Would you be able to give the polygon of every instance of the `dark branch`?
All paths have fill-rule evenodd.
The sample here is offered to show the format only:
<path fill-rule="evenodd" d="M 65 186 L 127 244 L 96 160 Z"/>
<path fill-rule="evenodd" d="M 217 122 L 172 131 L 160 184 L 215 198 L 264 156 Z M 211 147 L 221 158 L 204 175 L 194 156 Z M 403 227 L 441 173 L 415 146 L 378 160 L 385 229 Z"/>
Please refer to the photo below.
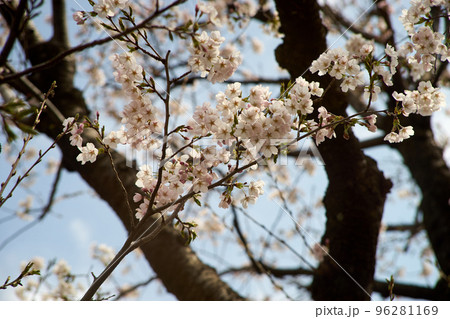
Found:
<path fill-rule="evenodd" d="M 384 44 L 386 40 L 386 35 L 380 36 L 375 35 L 371 33 L 366 32 L 362 29 L 355 27 L 354 22 L 348 21 L 345 17 L 338 13 L 326 4 L 321 7 L 321 11 L 333 21 L 336 26 L 341 26 L 348 30 L 349 30 L 356 34 L 361 34 L 365 39 L 372 40 L 376 42 Z"/>
<path fill-rule="evenodd" d="M 413 285 L 409 284 L 395 283 L 393 290 L 394 295 L 408 297 L 417 299 L 436 300 L 450 300 L 450 295 L 448 289 L 446 295 L 442 293 L 441 289 L 437 288 L 430 288 Z M 387 282 L 379 281 L 374 281 L 373 290 L 379 293 L 384 297 L 388 297 L 390 296 L 388 284 Z"/>
<path fill-rule="evenodd" d="M 21 0 L 13 16 L 9 34 L 5 44 L 0 54 L 0 66 L 3 66 L 6 62 L 9 55 L 13 47 L 15 41 L 18 37 L 20 33 L 20 26 L 27 4 L 27 0 Z"/>
<path fill-rule="evenodd" d="M 58 168 L 52 187 L 47 204 L 44 208 L 41 214 L 38 218 L 38 220 L 43 220 L 50 210 L 53 204 L 54 200 L 57 190 L 60 179 L 63 166 L 61 161 L 58 166 Z"/>

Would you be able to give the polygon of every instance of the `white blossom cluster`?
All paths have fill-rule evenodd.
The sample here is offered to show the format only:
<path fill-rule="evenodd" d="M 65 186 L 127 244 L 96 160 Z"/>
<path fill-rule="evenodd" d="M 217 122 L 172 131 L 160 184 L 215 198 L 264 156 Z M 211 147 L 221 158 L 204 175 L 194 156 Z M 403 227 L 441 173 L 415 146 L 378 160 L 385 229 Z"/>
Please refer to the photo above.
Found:
<path fill-rule="evenodd" d="M 116 11 L 120 9 L 124 9 L 128 4 L 128 0 L 98 0 L 96 4 L 93 6 L 93 10 L 97 13 L 100 18 L 113 17 L 116 13 Z"/>
<path fill-rule="evenodd" d="M 361 70 L 360 64 L 367 60 L 371 62 L 370 71 L 372 75 L 380 77 L 386 86 L 393 86 L 392 77 L 396 72 L 396 68 L 398 65 L 398 55 L 394 48 L 388 44 L 385 49 L 386 57 L 389 57 L 389 61 L 382 61 L 383 57 L 380 61 L 373 60 L 374 48 L 373 41 L 366 40 L 361 35 L 357 34 L 352 36 L 346 43 L 346 49 L 339 48 L 335 49 L 331 49 L 320 55 L 318 59 L 313 62 L 310 68 L 311 73 L 317 72 L 321 76 L 327 74 L 341 81 L 340 85 L 342 92 L 348 92 L 348 90 L 353 90 L 357 87 L 365 84 L 365 72 Z M 378 81 L 376 81 L 370 85 L 366 85 L 364 89 L 364 97 L 367 101 L 371 95 L 371 101 L 376 101 L 381 90 Z"/>
<path fill-rule="evenodd" d="M 197 107 L 189 126 L 192 127 L 191 133 L 198 136 L 205 136 L 210 132 L 220 144 L 229 145 L 236 140 L 246 148 L 243 158 L 251 161 L 255 159 L 256 152 L 260 152 L 267 157 L 278 154 L 278 149 L 273 142 L 279 139 L 289 140 L 291 128 L 299 114 L 305 115 L 313 112 L 313 106 L 312 96 L 321 96 L 323 91 L 316 82 L 310 83 L 299 77 L 291 89 L 287 98 L 283 99 L 270 99 L 271 93 L 268 88 L 258 85 L 252 88 L 248 97 L 244 98 L 240 89 L 240 83 L 229 84 L 225 92 L 219 92 L 216 96 L 217 106 L 212 109 L 209 102 Z"/>
<path fill-rule="evenodd" d="M 220 27 L 224 24 L 228 24 L 229 28 L 232 29 L 231 19 L 229 17 L 230 14 L 234 14 L 239 17 L 242 23 L 247 23 L 251 17 L 255 15 L 258 9 L 253 0 L 243 0 L 239 1 L 233 0 L 226 0 L 224 1 L 213 1 L 205 2 L 199 1 L 197 5 L 198 10 L 208 15 L 209 21 L 214 25 Z M 230 12 L 231 5 L 233 8 L 233 12 Z"/>
<path fill-rule="evenodd" d="M 107 245 L 103 244 L 93 244 L 91 247 L 91 255 L 93 259 L 95 259 L 99 260 L 102 264 L 106 266 L 107 265 L 112 261 L 115 256 L 115 252 L 113 248 Z"/>
<path fill-rule="evenodd" d="M 225 39 L 221 36 L 219 31 L 212 31 L 209 36 L 205 30 L 200 35 L 196 36 L 195 39 L 189 48 L 191 55 L 188 61 L 188 64 L 193 72 L 200 72 L 201 77 L 207 77 L 208 80 L 213 83 L 225 81 L 233 74 L 242 61 L 239 51 L 235 49 L 232 45 L 228 45 L 221 52 L 219 48 Z"/>
<path fill-rule="evenodd" d="M 45 301 L 48 300 L 76 300 L 84 290 L 84 287 L 78 284 L 74 284 L 74 277 L 71 273 L 71 268 L 65 260 L 61 259 L 54 264 L 52 268 L 52 272 L 46 275 L 46 279 L 51 275 L 56 279 L 56 283 L 51 285 L 42 285 L 41 278 L 37 280 L 32 277 L 28 277 L 22 284 L 15 289 L 16 296 L 21 300 L 33 300 L 37 299 Z M 33 264 L 33 269 L 43 271 L 45 270 L 45 260 L 41 257 L 36 257 L 31 260 Z M 26 263 L 22 263 L 22 268 L 25 267 Z"/>
<path fill-rule="evenodd" d="M 352 57 L 347 50 L 340 48 L 329 50 L 321 54 L 317 60 L 313 61 L 310 70 L 313 73 L 317 72 L 321 76 L 327 74 L 339 80 L 344 79 L 341 83 L 341 88 L 343 92 L 347 92 L 349 89 L 353 90 L 358 86 L 364 84 L 364 73 L 360 69 L 358 56 Z"/>
<path fill-rule="evenodd" d="M 160 185 L 155 198 L 154 205 L 156 207 L 165 205 L 174 201 L 185 192 L 185 186 L 188 178 L 192 179 L 193 167 L 187 163 L 188 155 L 184 155 L 179 158 L 175 156 L 170 160 L 165 163 L 162 175 L 161 185 Z M 141 165 L 138 171 L 136 185 L 149 197 L 145 196 L 145 197 L 138 193 L 137 192 L 133 198 L 135 202 L 142 202 L 137 209 L 136 218 L 141 219 L 147 211 L 149 207 L 149 199 L 155 190 L 157 182 L 157 177 L 150 166 L 146 165 Z M 170 148 L 167 155 L 170 156 Z M 199 178 L 205 179 L 206 177 L 202 176 Z"/>
<path fill-rule="evenodd" d="M 112 147 L 118 144 L 128 144 L 137 150 L 148 150 L 156 148 L 159 144 L 158 139 L 153 135 L 160 133 L 162 129 L 162 122 L 157 119 L 157 110 L 153 105 L 148 95 L 143 95 L 137 85 L 143 80 L 143 69 L 136 61 L 135 57 L 130 53 L 124 53 L 120 55 L 115 54 L 111 58 L 115 70 L 114 75 L 116 81 L 122 84 L 123 90 L 127 92 L 129 97 L 131 97 L 131 102 L 125 106 L 122 114 L 122 123 L 126 126 L 118 131 L 112 132 L 104 139 L 104 143 Z"/>
<path fill-rule="evenodd" d="M 430 81 L 421 81 L 418 86 L 418 90 L 412 90 L 414 91 L 406 90 L 402 93 L 393 92 L 393 97 L 402 104 L 402 113 L 406 116 L 412 113 L 417 113 L 423 116 L 430 116 L 434 112 L 438 111 L 445 103 L 445 97 L 443 93 L 436 88 L 433 87 Z"/>
<path fill-rule="evenodd" d="M 408 138 L 414 135 L 414 131 L 412 126 L 408 126 L 404 127 L 401 127 L 398 132 L 393 131 L 389 133 L 385 136 L 384 140 L 389 142 L 392 143 L 399 143 Z"/>
<path fill-rule="evenodd" d="M 227 150 L 223 149 L 217 150 L 215 145 L 204 148 L 199 153 L 194 150 L 190 156 L 186 154 L 179 156 L 173 154 L 170 148 L 167 149 L 166 158 L 163 169 L 161 183 L 157 192 L 154 203 L 155 207 L 163 206 L 176 200 L 187 191 L 191 191 L 205 193 L 209 190 L 209 185 L 218 177 L 212 169 L 220 164 L 229 162 L 230 154 Z M 155 190 L 157 183 L 157 177 L 149 165 L 142 165 L 137 174 L 137 180 L 136 184 L 148 196 L 144 197 L 137 193 L 133 198 L 135 202 L 142 202 L 137 210 L 136 216 L 139 220 L 144 216 L 149 207 L 149 199 Z M 165 211 L 173 210 L 173 207 L 167 210 Z M 194 161 L 189 159 L 194 158 Z"/>
<path fill-rule="evenodd" d="M 192 118 L 188 123 L 189 131 L 193 138 L 205 137 L 211 135 L 216 144 L 205 147 L 194 146 L 190 155 L 174 156 L 170 150 L 166 156 L 161 183 L 153 204 L 157 207 L 173 202 L 188 190 L 203 193 L 207 192 L 210 186 L 218 177 L 213 169 L 222 164 L 228 164 L 229 173 L 235 168 L 229 163 L 230 158 L 237 161 L 236 157 L 232 157 L 229 146 L 235 141 L 243 148 L 240 156 L 241 166 L 254 161 L 260 153 L 268 158 L 279 153 L 278 143 L 292 139 L 290 132 L 295 124 L 299 117 L 313 112 L 313 106 L 312 96 L 321 96 L 323 91 L 316 82 L 309 82 L 299 77 L 285 98 L 279 100 L 270 98 L 271 94 L 268 88 L 258 85 L 252 88 L 248 97 L 244 98 L 239 83 L 228 84 L 226 92 L 221 92 L 216 95 L 217 106 L 213 108 L 208 102 L 197 107 Z M 145 165 L 140 167 L 137 177 L 136 185 L 150 196 L 154 191 L 157 184 L 157 179 L 156 175 L 149 166 Z M 255 202 L 259 195 L 263 194 L 263 181 L 247 183 L 242 190 L 244 195 L 240 202 L 244 208 Z M 134 200 L 141 203 L 136 216 L 141 219 L 148 209 L 149 198 L 136 193 Z M 225 191 L 221 197 L 220 207 L 227 207 L 232 201 L 231 192 Z M 335 135 L 332 127 L 324 129 L 324 133 L 318 134 L 317 143 L 321 142 L 325 136 L 330 138 Z M 328 124 L 329 115 L 324 115 L 326 111 L 323 107 L 321 123 Z M 310 119 L 310 127 L 319 128 L 319 124 Z"/>
<path fill-rule="evenodd" d="M 67 131 L 70 127 L 70 135 L 71 135 L 69 139 L 72 146 L 77 146 L 81 153 L 77 156 L 76 160 L 81 162 L 82 166 L 87 162 L 91 162 L 91 163 L 95 162 L 96 158 L 98 154 L 98 150 L 93 143 L 87 143 L 86 146 L 82 146 L 83 140 L 81 135 L 84 130 L 84 124 L 75 122 L 75 117 L 68 117 L 62 122 L 63 127 L 63 131 Z"/>
<path fill-rule="evenodd" d="M 347 50 L 341 49 L 332 49 L 320 55 L 318 59 L 313 62 L 310 71 L 322 75 L 327 74 L 341 81 L 340 87 L 343 92 L 354 90 L 357 86 L 365 84 L 363 71 L 361 71 L 360 65 L 363 61 L 370 75 L 380 77 L 386 86 L 393 86 L 392 77 L 397 71 L 399 54 L 389 43 L 384 50 L 385 56 L 379 60 L 373 60 L 374 46 L 372 41 L 366 40 L 360 35 L 354 35 L 348 41 L 346 45 Z M 439 109 L 444 103 L 444 95 L 437 89 L 432 87 L 431 82 L 421 81 L 418 90 L 411 91 L 407 90 L 403 93 L 394 92 L 393 97 L 402 104 L 402 114 L 407 116 L 413 112 L 423 116 L 428 116 Z M 409 44 L 411 51 L 416 50 L 416 55 L 409 58 L 408 62 L 416 66 L 412 68 L 413 77 L 421 75 L 430 68 L 422 68 L 420 72 L 414 74 L 414 70 L 418 70 L 425 65 L 424 61 L 434 62 L 433 54 L 440 53 L 442 58 L 448 49 L 442 47 L 442 35 L 435 34 L 427 27 L 422 27 L 416 32 L 412 29 L 413 44 Z M 391 143 L 399 143 L 415 134 L 411 126 L 404 127 L 399 124 L 394 125 L 393 131 L 385 136 L 385 140 Z M 364 87 L 364 97 L 367 101 L 370 97 L 372 102 L 377 100 L 378 94 L 382 92 L 377 79 Z M 375 122 L 376 117 L 368 119 L 367 127 L 371 132 L 376 130 Z M 322 141 L 325 130 L 321 130 L 316 136 L 316 141 Z M 330 137 L 332 132 L 328 132 L 325 136 Z M 413 3 L 420 6 L 417 1 Z M 420 60 L 424 63 L 419 64 Z M 404 47 L 401 51 L 405 51 Z"/>
<path fill-rule="evenodd" d="M 450 11 L 450 3 L 446 0 L 412 0 L 410 8 L 403 10 L 401 15 L 400 20 L 411 38 L 411 42 L 407 42 L 402 45 L 399 51 L 399 55 L 406 58 L 411 67 L 411 73 L 415 81 L 419 80 L 424 74 L 432 69 L 437 56 L 440 56 L 440 61 L 450 61 L 450 50 L 445 44 L 445 38 L 444 34 L 438 32 L 434 32 L 429 25 L 420 26 L 416 30 L 416 26 L 422 24 L 430 18 L 431 7 L 436 6 L 446 6 Z M 414 54 L 409 57 L 408 54 Z"/>

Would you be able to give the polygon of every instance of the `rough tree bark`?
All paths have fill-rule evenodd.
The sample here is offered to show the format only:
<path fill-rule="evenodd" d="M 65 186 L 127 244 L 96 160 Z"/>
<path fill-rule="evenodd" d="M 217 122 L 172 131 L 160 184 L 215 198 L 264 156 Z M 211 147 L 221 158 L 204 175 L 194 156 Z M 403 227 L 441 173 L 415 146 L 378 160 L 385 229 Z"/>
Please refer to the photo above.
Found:
<path fill-rule="evenodd" d="M 145 256 L 155 272 L 169 292 L 174 294 L 179 300 L 243 300 L 243 298 L 221 280 L 214 269 L 201 262 L 191 248 L 185 245 L 183 240 L 177 231 L 170 227 L 166 227 L 155 240 L 142 247 Z M 95 163 L 82 166 L 75 159 L 78 152 L 76 148 L 70 145 L 68 139 L 64 138 L 58 144 L 62 152 L 64 167 L 70 171 L 75 171 L 108 203 L 127 229 L 130 229 L 129 211 L 124 197 L 120 195 L 122 191 L 115 177 L 107 155 L 99 156 Z M 90 113 L 81 92 L 74 86 L 73 77 L 75 70 L 75 62 L 73 57 L 68 57 L 56 65 L 40 73 L 30 76 L 31 81 L 43 92 L 47 91 L 54 80 L 58 84 L 52 101 L 65 117 L 73 116 L 78 113 L 81 117 Z M 46 61 L 69 47 L 66 34 L 65 21 L 60 18 L 65 16 L 63 1 L 53 0 L 53 16 L 59 17 L 54 26 L 55 33 L 50 41 L 43 41 L 38 32 L 30 23 L 19 39 L 29 61 L 34 65 Z M 125 158 L 117 152 L 113 152 L 114 161 L 120 176 L 128 192 L 127 200 L 133 203 L 132 197 L 135 192 L 139 191 L 135 185 L 136 170 L 126 166 Z M 61 132 L 61 123 L 47 111 L 42 118 L 38 129 L 53 139 Z M 7 22 L 11 23 L 15 10 L 2 3 L 0 9 L 1 13 Z M 96 143 L 93 132 L 87 132 L 83 137 L 85 142 Z M 30 92 L 16 81 L 13 85 L 24 94 L 30 96 Z"/>
<path fill-rule="evenodd" d="M 380 224 L 387 192 L 389 191 L 391 184 L 378 169 L 374 160 L 364 155 L 355 136 L 351 132 L 348 140 L 342 139 L 342 129 L 337 131 L 337 138 L 320 144 L 319 150 L 324 160 L 329 183 L 324 200 L 327 220 L 325 233 L 322 240 L 323 244 L 328 244 L 330 254 L 334 260 L 327 256 L 316 270 L 311 288 L 312 296 L 315 300 L 369 300 L 371 295 L 376 258 L 376 248 Z M 281 26 L 280 31 L 284 34 L 283 43 L 276 49 L 276 57 L 280 66 L 287 69 L 293 79 L 304 74 L 307 79 L 321 82 L 321 87 L 327 87 L 330 83 L 330 78 L 326 77 L 309 76 L 306 72 L 313 60 L 326 50 L 326 31 L 321 22 L 318 5 L 315 0 L 285 1 L 278 0 L 276 3 L 280 18 Z M 333 83 L 322 103 L 331 113 L 344 115 L 347 104 L 345 97 Z"/>

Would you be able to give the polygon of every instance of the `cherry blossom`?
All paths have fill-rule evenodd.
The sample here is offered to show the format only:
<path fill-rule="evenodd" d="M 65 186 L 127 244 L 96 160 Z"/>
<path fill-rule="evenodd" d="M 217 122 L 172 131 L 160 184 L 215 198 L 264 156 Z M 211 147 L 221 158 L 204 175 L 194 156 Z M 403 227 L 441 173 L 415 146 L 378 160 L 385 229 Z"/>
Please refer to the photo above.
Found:
<path fill-rule="evenodd" d="M 403 108 L 402 109 L 403 114 L 407 116 L 412 113 L 418 113 L 423 116 L 429 116 L 433 113 L 437 111 L 443 106 L 445 105 L 445 95 L 440 91 L 436 88 L 433 87 L 430 81 L 422 81 L 419 83 L 418 90 L 413 91 L 407 90 L 403 93 L 394 92 L 393 95 L 394 99 L 402 103 Z"/>
<path fill-rule="evenodd" d="M 84 24 L 85 21 L 84 17 L 84 13 L 81 11 L 76 11 L 72 16 L 74 21 L 78 24 L 76 25 L 80 25 Z"/>
<path fill-rule="evenodd" d="M 191 55 L 188 61 L 188 64 L 193 72 L 200 72 L 201 77 L 207 77 L 207 79 L 213 83 L 225 81 L 233 74 L 242 61 L 239 51 L 230 45 L 221 51 L 219 49 L 220 45 L 224 42 L 225 38 L 222 37 L 219 31 L 212 31 L 209 36 L 205 30 L 200 35 L 195 37 L 195 41 L 190 45 L 189 50 Z"/>
<path fill-rule="evenodd" d="M 128 4 L 128 0 L 99 0 L 96 2 L 98 3 L 93 6 L 93 9 L 99 16 L 101 18 L 113 17 L 115 14 L 115 10 L 122 9 L 124 9 Z"/>
<path fill-rule="evenodd" d="M 92 163 L 96 161 L 96 158 L 98 154 L 98 149 L 96 149 L 93 143 L 87 143 L 86 146 L 82 147 L 78 147 L 81 153 L 77 156 L 76 160 L 81 162 L 82 166 L 83 165 L 87 162 L 91 162 Z"/>

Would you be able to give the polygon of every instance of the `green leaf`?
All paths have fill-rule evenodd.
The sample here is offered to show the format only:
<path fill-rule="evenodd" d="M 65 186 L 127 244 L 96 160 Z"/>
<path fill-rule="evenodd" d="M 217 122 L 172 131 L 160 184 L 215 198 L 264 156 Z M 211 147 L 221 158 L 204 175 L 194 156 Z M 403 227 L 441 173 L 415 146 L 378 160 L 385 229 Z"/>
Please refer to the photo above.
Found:
<path fill-rule="evenodd" d="M 18 128 L 22 130 L 23 132 L 29 134 L 36 135 L 39 133 L 30 126 L 20 122 L 17 122 L 17 124 Z"/>
<path fill-rule="evenodd" d="M 17 119 L 21 120 L 26 117 L 30 115 L 35 113 L 35 109 L 33 108 L 26 108 L 16 113 L 15 115 Z"/>
<path fill-rule="evenodd" d="M 108 30 L 115 31 L 115 29 L 107 24 L 102 22 L 101 25 L 102 26 L 106 29 Z"/>
<path fill-rule="evenodd" d="M 16 100 L 11 101 L 1 106 L 0 109 L 2 109 L 2 111 L 6 111 L 8 113 L 14 113 L 13 111 L 16 109 L 27 105 L 24 101 L 20 99 L 16 99 Z"/>
<path fill-rule="evenodd" d="M 192 20 L 189 20 L 183 27 L 184 31 L 187 31 L 192 24 L 193 26 L 193 24 Z"/>
<path fill-rule="evenodd" d="M 201 207 L 202 205 L 200 201 L 201 200 L 199 200 L 195 197 L 193 197 L 194 202 L 199 206 Z"/>
<path fill-rule="evenodd" d="M 126 28 L 123 22 L 123 18 L 119 18 L 119 20 L 118 20 L 121 31 L 124 31 Z"/>
<path fill-rule="evenodd" d="M 237 183 L 236 183 L 233 185 L 239 189 L 243 189 L 244 188 L 244 184 L 239 182 Z"/>
<path fill-rule="evenodd" d="M 3 130 L 4 130 L 7 136 L 7 140 L 9 144 L 10 143 L 16 139 L 17 139 L 17 135 L 13 132 L 10 126 L 5 122 L 4 123 Z"/>

